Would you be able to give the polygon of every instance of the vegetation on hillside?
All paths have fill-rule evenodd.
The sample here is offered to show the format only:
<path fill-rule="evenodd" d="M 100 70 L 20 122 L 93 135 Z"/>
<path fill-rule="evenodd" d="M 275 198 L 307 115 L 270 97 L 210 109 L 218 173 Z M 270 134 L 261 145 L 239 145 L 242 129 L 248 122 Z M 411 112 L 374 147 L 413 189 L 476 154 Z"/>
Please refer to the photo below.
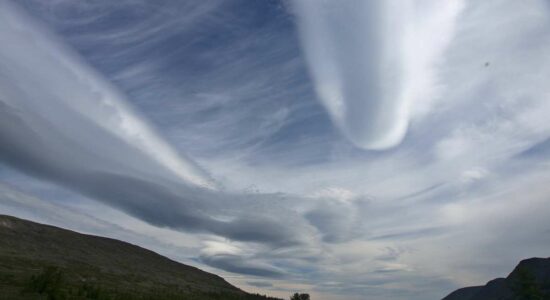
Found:
<path fill-rule="evenodd" d="M 22 299 L 27 300 L 82 300 L 86 299 L 109 300 L 232 300 L 277 300 L 266 296 L 249 294 L 233 286 L 220 277 L 174 261 L 148 250 L 123 242 L 111 239 L 81 234 L 58 228 L 0 215 L 0 300 Z"/>
<path fill-rule="evenodd" d="M 183 291 L 176 288 L 156 288 L 146 291 L 136 291 L 105 288 L 96 283 L 89 283 L 85 281 L 76 284 L 66 279 L 68 275 L 61 268 L 49 266 L 45 268 L 38 274 L 31 276 L 20 289 L 18 294 L 12 293 L 11 296 L 15 299 L 20 297 L 24 299 L 70 300 L 168 300 L 276 300 L 276 298 L 271 298 L 265 296 L 225 291 L 216 292 L 194 291 Z"/>
<path fill-rule="evenodd" d="M 517 272 L 517 277 L 516 281 L 512 283 L 512 288 L 513 292 L 517 295 L 518 300 L 541 300 L 550 299 L 550 295 L 544 293 L 542 289 L 541 285 L 536 282 L 536 278 L 530 270 L 524 267 L 518 267 Z"/>
<path fill-rule="evenodd" d="M 290 300 L 310 300 L 310 295 L 308 294 L 304 294 L 296 293 L 291 296 Z"/>

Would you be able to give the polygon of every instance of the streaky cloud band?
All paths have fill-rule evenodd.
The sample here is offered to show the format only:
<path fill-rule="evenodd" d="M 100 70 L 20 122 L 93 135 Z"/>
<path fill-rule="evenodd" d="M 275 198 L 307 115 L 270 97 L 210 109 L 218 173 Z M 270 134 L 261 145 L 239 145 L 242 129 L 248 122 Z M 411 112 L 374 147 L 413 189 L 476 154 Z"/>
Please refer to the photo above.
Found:
<path fill-rule="evenodd" d="M 283 219 L 271 217 L 262 208 L 254 209 L 252 204 L 272 202 L 276 197 L 266 194 L 253 196 L 223 190 L 208 173 L 192 160 L 181 155 L 167 142 L 127 103 L 124 95 L 111 85 L 52 34 L 39 28 L 35 22 L 16 6 L 7 1 L 0 0 L 0 39 L 3 45 L 0 49 L 0 160 L 7 165 L 38 178 L 48 181 L 109 205 L 156 226 L 192 232 L 208 233 L 246 242 L 254 242 L 280 246 L 296 245 L 305 242 L 302 237 L 307 230 L 298 231 L 293 227 L 306 224 L 296 215 L 286 215 Z M 228 206 L 248 207 L 244 211 L 232 209 Z"/>
<path fill-rule="evenodd" d="M 0 51 L 0 63 L 3 67 L 0 76 L 0 83 L 3 87 L 0 96 L 0 103 L 19 111 L 32 110 L 39 116 L 44 115 L 53 127 L 65 132 L 78 130 L 78 128 L 69 128 L 65 126 L 68 117 L 61 112 L 78 117 L 84 121 L 103 129 L 106 134 L 122 141 L 138 151 L 143 153 L 160 165 L 167 171 L 175 175 L 184 181 L 204 187 L 215 188 L 215 184 L 208 174 L 193 161 L 185 157 L 164 141 L 146 121 L 126 103 L 125 96 L 84 63 L 77 54 L 66 47 L 53 35 L 44 30 L 15 5 L 7 1 L 0 1 L 0 36 L 3 42 Z M 51 114 L 57 109 L 60 113 Z"/>

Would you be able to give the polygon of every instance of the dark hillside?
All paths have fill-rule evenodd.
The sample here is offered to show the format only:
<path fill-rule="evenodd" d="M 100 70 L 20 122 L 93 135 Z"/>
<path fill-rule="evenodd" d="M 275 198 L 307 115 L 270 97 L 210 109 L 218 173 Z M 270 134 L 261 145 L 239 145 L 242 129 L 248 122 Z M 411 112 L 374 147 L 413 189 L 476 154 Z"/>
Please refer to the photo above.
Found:
<path fill-rule="evenodd" d="M 508 277 L 495 279 L 482 286 L 464 288 L 454 291 L 442 300 L 550 300 L 550 258 L 531 258 L 520 262 Z"/>
<path fill-rule="evenodd" d="M 112 239 L 82 234 L 52 226 L 44 225 L 8 216 L 0 215 L 0 299 L 181 299 L 269 299 L 262 296 L 248 294 L 233 286 L 220 277 L 174 261 L 146 249 L 127 243 Z"/>

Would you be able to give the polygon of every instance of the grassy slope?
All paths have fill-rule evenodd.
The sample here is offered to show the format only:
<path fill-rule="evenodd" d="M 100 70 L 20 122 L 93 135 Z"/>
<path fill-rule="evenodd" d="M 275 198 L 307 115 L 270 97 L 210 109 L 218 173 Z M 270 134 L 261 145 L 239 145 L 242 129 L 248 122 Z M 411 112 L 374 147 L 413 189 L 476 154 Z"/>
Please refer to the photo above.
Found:
<path fill-rule="evenodd" d="M 0 299 L 165 299 L 268 299 L 263 297 L 247 294 L 226 282 L 223 278 L 171 260 L 146 249 L 113 239 L 81 234 L 71 231 L 18 219 L 13 217 L 0 215 Z"/>

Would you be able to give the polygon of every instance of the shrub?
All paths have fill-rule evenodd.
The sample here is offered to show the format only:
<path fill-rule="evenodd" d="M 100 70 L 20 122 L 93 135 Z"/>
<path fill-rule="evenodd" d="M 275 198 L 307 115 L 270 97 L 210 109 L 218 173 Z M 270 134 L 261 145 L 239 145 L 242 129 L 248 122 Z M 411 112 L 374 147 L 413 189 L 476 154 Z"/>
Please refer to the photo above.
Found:
<path fill-rule="evenodd" d="M 291 296 L 290 300 L 310 300 L 310 298 L 309 294 L 302 294 L 296 293 L 292 296 Z"/>
<path fill-rule="evenodd" d="M 65 292 L 62 288 L 63 280 L 63 275 L 59 268 L 55 267 L 46 267 L 41 273 L 37 275 L 33 275 L 27 283 L 23 291 L 26 292 L 34 292 L 42 295 L 46 295 L 48 300 L 63 300 L 68 298 Z"/>

